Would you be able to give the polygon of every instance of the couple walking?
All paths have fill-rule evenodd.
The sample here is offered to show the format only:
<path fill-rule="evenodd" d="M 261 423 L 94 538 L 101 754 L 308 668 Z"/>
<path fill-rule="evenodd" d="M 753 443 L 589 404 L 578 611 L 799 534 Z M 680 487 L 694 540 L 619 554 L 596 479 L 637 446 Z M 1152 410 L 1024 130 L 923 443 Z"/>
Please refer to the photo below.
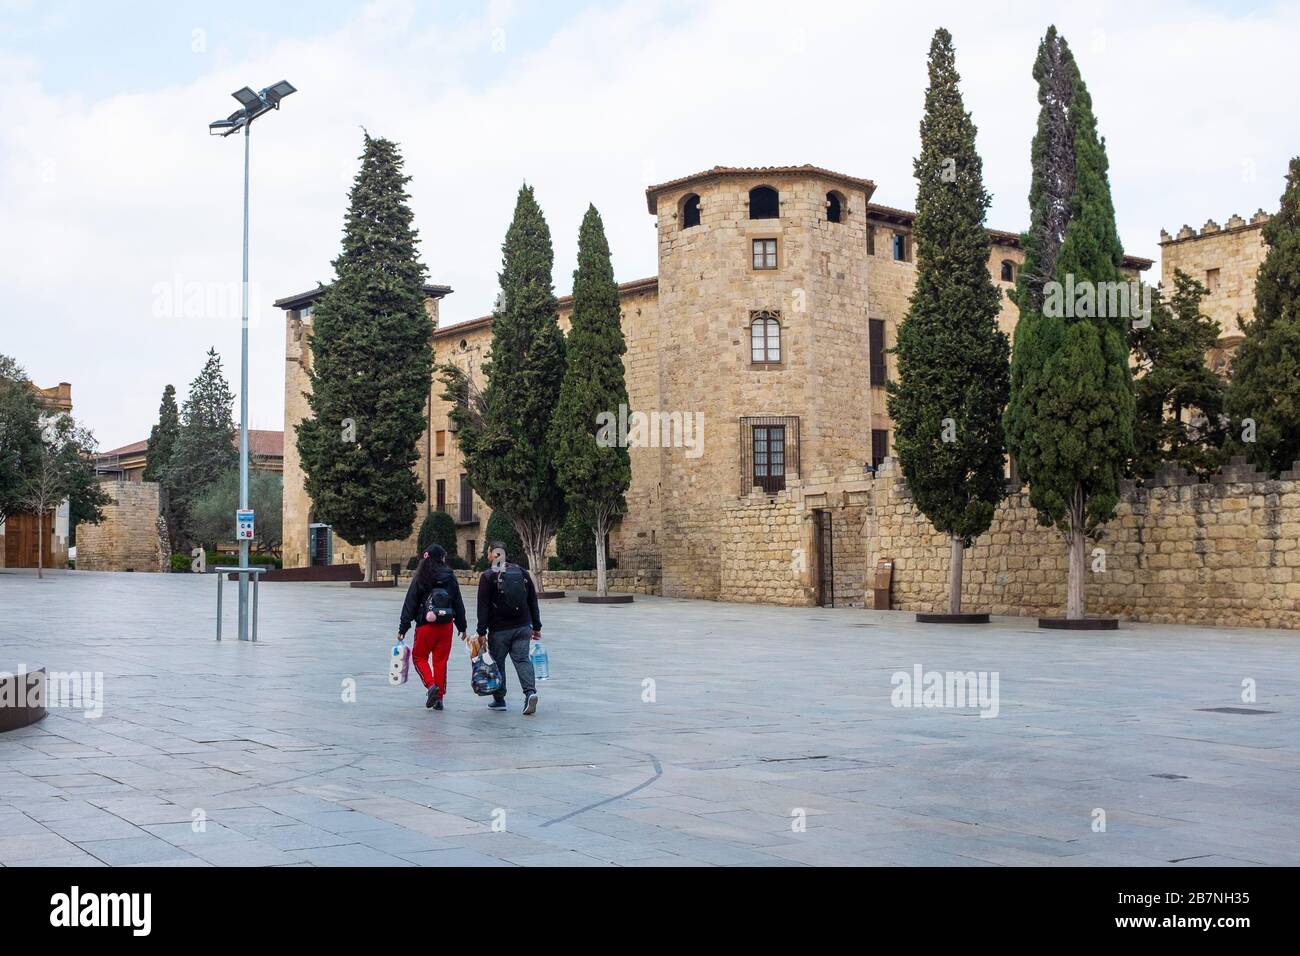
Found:
<path fill-rule="evenodd" d="M 501 671 L 501 685 L 489 705 L 489 710 L 506 711 L 507 685 L 505 663 L 507 656 L 513 661 L 524 698 L 523 715 L 533 715 L 538 703 L 533 665 L 529 656 L 530 640 L 540 638 L 541 624 L 536 591 L 530 575 L 516 564 L 509 561 L 503 542 L 491 542 L 488 553 L 491 566 L 480 576 L 477 594 L 477 634 L 480 644 L 486 635 L 488 650 Z M 466 611 L 455 574 L 448 564 L 446 550 L 435 543 L 422 555 L 407 592 L 401 612 L 398 635 L 402 640 L 413 621 L 416 627 L 412 658 L 427 691 L 426 707 L 442 711 L 448 679 L 447 670 L 454 624 L 463 641 L 467 631 Z"/>

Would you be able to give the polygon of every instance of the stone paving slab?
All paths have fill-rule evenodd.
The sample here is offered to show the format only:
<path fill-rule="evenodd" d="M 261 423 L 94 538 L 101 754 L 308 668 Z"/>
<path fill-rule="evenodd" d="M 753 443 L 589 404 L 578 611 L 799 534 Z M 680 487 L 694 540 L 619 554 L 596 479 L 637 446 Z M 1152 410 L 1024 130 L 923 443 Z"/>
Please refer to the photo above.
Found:
<path fill-rule="evenodd" d="M 637 596 L 633 605 L 602 606 L 552 600 L 542 607 L 555 679 L 542 684 L 539 715 L 523 719 L 515 679 L 509 714 L 489 713 L 468 688 L 468 664 L 456 645 L 446 712 L 427 711 L 417 682 L 390 688 L 385 671 L 401 595 L 328 584 L 269 584 L 262 589 L 258 645 L 236 642 L 230 604 L 224 643 L 215 642 L 213 581 L 195 576 L 14 572 L 0 576 L 0 668 L 20 663 L 103 675 L 104 699 L 87 708 L 54 705 L 42 723 L 0 736 L 0 865 L 330 866 L 1293 865 L 1300 863 L 1300 636 L 1293 632 L 1126 624 L 1118 633 L 1042 632 L 1026 619 L 998 618 L 987 628 L 924 627 L 906 613 L 762 607 Z M 895 707 L 892 678 L 922 670 L 998 673 L 998 716 L 981 718 L 979 706 Z M 67 626 L 69 607 L 101 609 L 83 633 Z M 1246 679 L 1257 686 L 1257 701 L 1241 702 Z M 1221 706 L 1273 713 L 1213 713 Z"/>

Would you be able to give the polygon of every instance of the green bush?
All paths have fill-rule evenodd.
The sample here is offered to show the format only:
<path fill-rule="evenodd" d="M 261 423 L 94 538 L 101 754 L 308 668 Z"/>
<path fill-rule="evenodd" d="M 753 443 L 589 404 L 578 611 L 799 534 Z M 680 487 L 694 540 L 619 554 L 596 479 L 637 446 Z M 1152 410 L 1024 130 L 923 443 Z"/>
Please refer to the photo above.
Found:
<path fill-rule="evenodd" d="M 418 566 L 420 559 L 419 554 L 408 559 L 406 566 L 406 570 L 410 571 L 414 571 Z"/>
<path fill-rule="evenodd" d="M 449 555 L 456 553 L 457 543 L 455 523 L 450 514 L 443 511 L 431 511 L 426 516 L 421 525 L 417 540 L 417 557 L 435 543 L 441 545 Z"/>
<path fill-rule="evenodd" d="M 471 566 L 467 560 L 455 552 L 448 553 L 448 565 L 454 570 L 469 570 Z"/>
<path fill-rule="evenodd" d="M 239 566 L 239 552 L 225 552 L 207 551 L 206 556 L 206 565 L 211 566 Z M 249 566 L 272 566 L 277 569 L 282 568 L 282 559 L 270 554 L 262 554 L 254 553 L 249 556 Z"/>
<path fill-rule="evenodd" d="M 498 540 L 504 543 L 510 560 L 526 570 L 529 566 L 527 556 L 524 552 L 521 540 L 509 520 L 499 511 L 494 511 L 488 521 L 486 528 L 486 535 L 483 545 L 482 558 L 475 564 L 476 569 L 484 570 L 488 567 L 487 550 L 490 542 Z"/>
<path fill-rule="evenodd" d="M 571 511 L 556 535 L 556 556 L 560 563 L 554 570 L 568 570 L 583 571 L 594 570 L 596 565 L 595 541 L 592 529 L 578 517 L 576 513 Z"/>
<path fill-rule="evenodd" d="M 172 572 L 187 573 L 191 571 L 191 556 L 184 553 L 174 553 L 170 555 L 170 569 Z"/>

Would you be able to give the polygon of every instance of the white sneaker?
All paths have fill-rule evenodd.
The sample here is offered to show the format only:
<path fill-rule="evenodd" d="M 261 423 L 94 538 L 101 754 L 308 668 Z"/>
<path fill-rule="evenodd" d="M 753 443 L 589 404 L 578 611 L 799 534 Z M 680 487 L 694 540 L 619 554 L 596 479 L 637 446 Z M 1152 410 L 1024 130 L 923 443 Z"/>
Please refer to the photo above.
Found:
<path fill-rule="evenodd" d="M 526 716 L 534 714 L 537 708 L 538 700 L 538 696 L 536 692 L 529 694 L 523 708 L 522 714 Z"/>

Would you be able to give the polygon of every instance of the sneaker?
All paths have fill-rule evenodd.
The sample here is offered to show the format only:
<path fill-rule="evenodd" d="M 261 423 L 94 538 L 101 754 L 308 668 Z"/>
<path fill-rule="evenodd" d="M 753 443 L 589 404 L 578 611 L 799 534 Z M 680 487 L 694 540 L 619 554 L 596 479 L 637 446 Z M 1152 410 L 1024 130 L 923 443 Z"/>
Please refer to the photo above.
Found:
<path fill-rule="evenodd" d="M 437 711 L 441 711 L 444 709 L 443 704 L 443 696 L 441 692 L 435 700 L 433 705 L 433 709 Z"/>
<path fill-rule="evenodd" d="M 426 708 L 430 708 L 441 709 L 436 707 L 437 703 L 441 697 L 441 691 L 438 685 L 435 683 L 429 686 L 426 697 Z"/>
<path fill-rule="evenodd" d="M 504 700 L 493 699 L 488 705 L 488 709 L 495 711 L 503 711 L 507 710 L 507 706 Z"/>
<path fill-rule="evenodd" d="M 528 695 L 522 711 L 525 716 L 534 714 L 537 708 L 538 700 L 537 692 L 533 692 Z"/>

